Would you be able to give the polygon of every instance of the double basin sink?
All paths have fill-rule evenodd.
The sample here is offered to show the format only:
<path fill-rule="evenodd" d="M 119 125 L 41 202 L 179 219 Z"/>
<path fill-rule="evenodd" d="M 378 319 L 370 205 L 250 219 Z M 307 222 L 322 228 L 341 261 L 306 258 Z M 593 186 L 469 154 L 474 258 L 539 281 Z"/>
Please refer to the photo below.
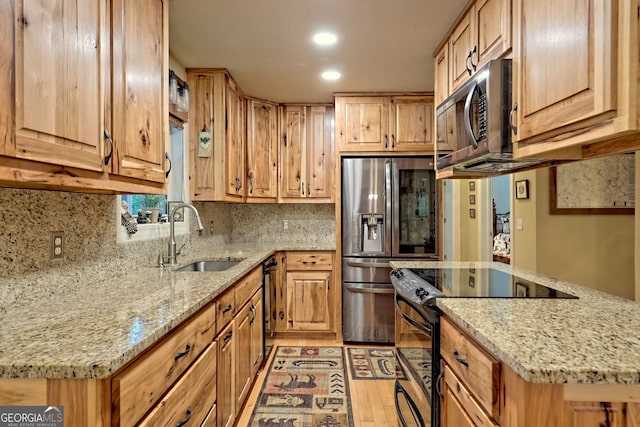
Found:
<path fill-rule="evenodd" d="M 224 271 L 230 268 L 244 260 L 242 259 L 232 259 L 231 258 L 224 260 L 210 260 L 198 261 L 191 263 L 179 268 L 173 271 L 180 272 L 217 272 Z"/>

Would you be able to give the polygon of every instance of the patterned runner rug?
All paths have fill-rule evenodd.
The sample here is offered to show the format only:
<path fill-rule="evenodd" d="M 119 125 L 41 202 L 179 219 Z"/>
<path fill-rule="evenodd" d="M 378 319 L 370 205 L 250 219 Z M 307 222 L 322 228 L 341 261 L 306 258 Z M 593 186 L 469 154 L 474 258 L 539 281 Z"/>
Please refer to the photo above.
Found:
<path fill-rule="evenodd" d="M 354 427 L 343 349 L 339 347 L 304 347 L 278 346 L 255 406 L 249 425 L 254 427 Z"/>
<path fill-rule="evenodd" d="M 395 380 L 397 375 L 404 378 L 404 373 L 400 364 L 397 362 L 394 348 L 353 348 L 349 347 L 347 350 L 349 358 L 352 379 L 372 379 Z"/>

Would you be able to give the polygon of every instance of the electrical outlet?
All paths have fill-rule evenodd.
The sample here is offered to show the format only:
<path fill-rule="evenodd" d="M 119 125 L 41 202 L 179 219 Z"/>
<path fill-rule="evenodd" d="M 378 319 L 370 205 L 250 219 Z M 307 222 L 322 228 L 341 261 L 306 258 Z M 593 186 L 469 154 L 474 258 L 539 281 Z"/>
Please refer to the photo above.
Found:
<path fill-rule="evenodd" d="M 64 260 L 64 232 L 60 231 L 52 232 L 51 235 L 50 260 L 54 261 Z"/>
<path fill-rule="evenodd" d="M 516 221 L 516 229 L 519 230 L 523 230 L 523 219 L 519 218 Z"/>
<path fill-rule="evenodd" d="M 283 229 L 284 231 L 288 231 L 289 229 L 289 221 L 287 220 L 283 220 Z"/>
<path fill-rule="evenodd" d="M 213 234 L 214 232 L 214 221 L 212 220 L 210 220 L 209 229 L 210 233 Z"/>

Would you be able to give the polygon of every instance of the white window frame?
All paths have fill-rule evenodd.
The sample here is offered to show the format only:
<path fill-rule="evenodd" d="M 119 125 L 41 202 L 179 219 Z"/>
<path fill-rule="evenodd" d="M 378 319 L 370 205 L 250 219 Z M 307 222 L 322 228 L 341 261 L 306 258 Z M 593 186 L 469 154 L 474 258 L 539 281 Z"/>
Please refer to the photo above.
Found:
<path fill-rule="evenodd" d="M 168 223 L 138 224 L 138 231 L 134 234 L 129 234 L 126 229 L 121 223 L 121 206 L 122 198 L 118 194 L 115 212 L 117 231 L 117 244 L 160 239 L 169 237 L 170 228 Z M 189 143 L 188 124 L 184 124 L 184 128 L 180 134 L 182 135 L 183 169 L 183 178 L 182 187 L 183 201 L 190 202 L 189 193 Z M 175 223 L 175 236 L 187 235 L 189 231 L 190 215 L 185 211 L 184 221 Z M 174 136 L 170 132 L 169 139 L 173 138 Z"/>

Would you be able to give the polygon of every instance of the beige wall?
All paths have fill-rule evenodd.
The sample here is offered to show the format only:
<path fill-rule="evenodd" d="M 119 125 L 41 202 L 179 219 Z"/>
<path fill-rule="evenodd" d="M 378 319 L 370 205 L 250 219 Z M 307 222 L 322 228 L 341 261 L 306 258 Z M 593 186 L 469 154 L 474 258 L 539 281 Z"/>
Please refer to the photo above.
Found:
<path fill-rule="evenodd" d="M 636 287 L 634 275 L 635 219 L 633 215 L 549 215 L 549 169 L 544 169 L 515 174 L 513 180 L 529 179 L 531 199 L 514 201 L 513 230 L 513 265 L 634 300 Z M 522 218 L 524 227 L 522 231 L 516 229 L 517 218 Z"/>
<path fill-rule="evenodd" d="M 460 208 L 459 224 L 460 224 L 460 249 L 458 253 L 460 254 L 460 261 L 479 261 L 478 247 L 479 237 L 479 230 L 478 189 L 478 180 L 460 180 L 460 187 L 458 205 Z M 469 203 L 469 195 L 472 194 L 476 196 L 476 205 L 472 206 Z M 476 210 L 476 218 L 470 218 L 469 211 L 470 207 Z M 472 191 L 469 189 L 469 182 L 473 182 L 476 189 Z"/>

